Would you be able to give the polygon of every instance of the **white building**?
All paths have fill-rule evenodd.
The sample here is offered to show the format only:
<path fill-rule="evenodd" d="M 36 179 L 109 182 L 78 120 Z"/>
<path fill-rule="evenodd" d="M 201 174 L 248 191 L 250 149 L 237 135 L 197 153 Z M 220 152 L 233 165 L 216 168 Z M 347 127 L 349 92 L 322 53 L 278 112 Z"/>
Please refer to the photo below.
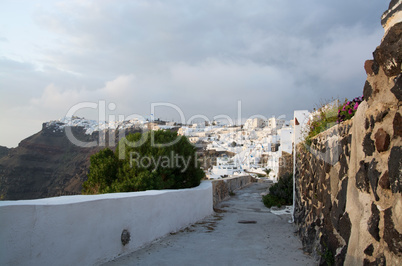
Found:
<path fill-rule="evenodd" d="M 280 137 L 280 151 L 283 151 L 291 154 L 292 153 L 293 133 L 293 128 L 289 127 L 284 127 L 278 131 L 278 133 Z"/>
<path fill-rule="evenodd" d="M 285 120 L 283 119 L 281 119 L 273 117 L 268 119 L 268 123 L 267 123 L 269 128 L 274 129 L 280 129 L 284 126 L 285 122 Z"/>
<path fill-rule="evenodd" d="M 309 120 L 309 116 L 310 114 L 308 110 L 297 110 L 295 111 L 294 112 L 294 132 L 293 141 L 296 145 L 301 142 L 304 138 L 305 133 L 306 135 L 306 130 L 307 124 Z"/>
<path fill-rule="evenodd" d="M 248 130 L 249 129 L 262 128 L 266 126 L 266 123 L 264 119 L 257 117 L 255 118 L 253 118 L 247 119 L 244 125 L 244 129 Z"/>
<path fill-rule="evenodd" d="M 233 174 L 242 172 L 242 168 L 241 167 L 234 158 L 224 157 L 220 157 L 218 158 L 217 159 L 217 165 L 213 166 L 212 173 L 213 175 L 218 176 L 228 176 L 233 175 Z"/>

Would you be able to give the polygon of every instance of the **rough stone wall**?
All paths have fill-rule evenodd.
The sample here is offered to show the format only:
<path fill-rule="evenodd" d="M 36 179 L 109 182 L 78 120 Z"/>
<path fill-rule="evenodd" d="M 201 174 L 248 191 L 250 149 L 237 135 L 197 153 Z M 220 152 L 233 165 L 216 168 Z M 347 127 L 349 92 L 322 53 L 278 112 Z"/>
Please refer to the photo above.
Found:
<path fill-rule="evenodd" d="M 213 204 L 214 208 L 218 203 L 229 198 L 230 198 L 230 193 L 231 193 L 248 185 L 251 183 L 256 181 L 252 176 L 246 175 L 248 176 L 243 176 L 233 177 L 215 180 L 212 181 L 213 199 Z"/>
<path fill-rule="evenodd" d="M 299 146 L 297 156 L 296 188 L 297 198 L 295 210 L 295 219 L 305 250 L 320 258 L 320 264 L 324 265 L 332 260 L 337 265 L 402 265 L 402 121 L 402 76 L 401 72 L 402 56 L 402 21 L 400 12 L 402 1 L 391 1 L 389 10 L 384 14 L 382 23 L 386 31 L 380 46 L 373 53 L 374 59 L 365 62 L 367 78 L 364 88 L 365 101 L 360 105 L 353 119 L 332 128 L 318 135 L 310 147 Z"/>
<path fill-rule="evenodd" d="M 285 152 L 282 151 L 282 155 L 279 159 L 279 163 L 278 178 L 280 178 L 285 175 L 291 173 L 289 174 L 293 174 L 293 155 L 289 153 Z"/>

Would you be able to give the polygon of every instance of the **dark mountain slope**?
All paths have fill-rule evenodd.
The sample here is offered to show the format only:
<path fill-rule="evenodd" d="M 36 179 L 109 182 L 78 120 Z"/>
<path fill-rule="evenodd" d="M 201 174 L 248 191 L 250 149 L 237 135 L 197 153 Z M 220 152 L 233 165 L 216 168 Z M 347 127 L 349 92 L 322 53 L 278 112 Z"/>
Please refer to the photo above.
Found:
<path fill-rule="evenodd" d="M 31 199 L 74 194 L 80 194 L 82 185 L 86 178 L 87 172 L 89 168 L 89 156 L 100 149 L 99 147 L 91 148 L 84 148 L 76 146 L 69 141 L 65 134 L 64 130 L 60 131 L 56 131 L 51 127 L 47 127 L 44 125 L 43 129 L 39 132 L 22 141 L 17 148 L 8 151 L 8 156 L 4 156 L 0 158 L 0 194 L 3 200 L 10 200 Z M 96 136 L 89 136 L 84 134 L 83 128 L 79 127 L 72 127 L 73 131 L 78 139 L 89 138 L 93 138 Z"/>

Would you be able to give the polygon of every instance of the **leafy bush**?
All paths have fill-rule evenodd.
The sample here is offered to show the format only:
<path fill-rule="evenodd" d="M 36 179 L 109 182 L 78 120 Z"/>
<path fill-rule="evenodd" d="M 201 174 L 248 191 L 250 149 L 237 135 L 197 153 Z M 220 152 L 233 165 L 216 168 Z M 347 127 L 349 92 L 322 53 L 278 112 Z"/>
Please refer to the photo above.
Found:
<path fill-rule="evenodd" d="M 352 100 L 353 101 L 348 101 L 346 98 L 343 105 L 339 107 L 338 112 L 338 116 L 337 123 L 340 123 L 347 120 L 351 119 L 355 114 L 359 105 L 364 99 L 363 95 L 362 97 L 357 97 Z"/>
<path fill-rule="evenodd" d="M 269 194 L 263 196 L 263 202 L 266 207 L 270 208 L 273 206 L 281 207 L 283 205 L 288 205 L 292 204 L 293 200 L 293 174 L 288 173 L 283 176 L 279 178 L 278 183 L 275 184 L 269 188 Z"/>
<path fill-rule="evenodd" d="M 272 170 L 273 169 L 267 168 L 263 170 L 266 174 L 266 176 L 270 176 L 269 175 Z"/>
<path fill-rule="evenodd" d="M 307 134 L 305 138 L 305 144 L 310 147 L 311 144 L 311 139 L 320 133 L 330 128 L 335 125 L 338 117 L 338 110 L 340 105 L 338 100 L 337 100 L 330 103 L 324 104 L 319 108 L 313 112 L 310 119 L 308 123 Z"/>
<path fill-rule="evenodd" d="M 340 104 L 339 100 L 332 101 L 331 103 L 323 104 L 316 111 L 315 108 L 308 123 L 307 133 L 305 139 L 305 144 L 310 147 L 311 141 L 315 136 L 337 124 L 350 119 L 354 116 L 360 103 L 364 100 L 363 96 L 361 97 L 357 97 L 350 101 L 349 102 L 346 98 L 343 104 Z"/>
<path fill-rule="evenodd" d="M 205 174 L 196 161 L 195 147 L 190 143 L 186 137 L 180 137 L 175 133 L 161 130 L 141 134 L 137 133 L 128 135 L 125 140 L 120 141 L 115 153 L 107 148 L 91 156 L 91 163 L 87 181 L 83 185 L 83 193 L 88 194 L 120 192 L 141 191 L 155 189 L 173 189 L 188 188 L 198 186 Z M 127 143 L 137 143 L 143 141 L 142 145 L 128 145 Z M 175 140 L 179 140 L 171 145 L 155 145 L 154 143 L 159 144 L 166 144 L 174 142 Z M 154 144 L 152 141 L 153 134 Z"/>

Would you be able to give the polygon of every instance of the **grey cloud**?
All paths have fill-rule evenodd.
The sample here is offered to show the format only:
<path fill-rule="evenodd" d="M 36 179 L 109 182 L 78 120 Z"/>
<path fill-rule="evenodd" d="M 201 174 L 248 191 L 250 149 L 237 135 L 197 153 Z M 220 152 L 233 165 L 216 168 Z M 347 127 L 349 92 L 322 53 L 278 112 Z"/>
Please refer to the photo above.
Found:
<path fill-rule="evenodd" d="M 351 97 L 360 96 L 365 77 L 363 66 L 364 60 L 370 59 L 371 53 L 379 42 L 383 32 L 379 22 L 382 12 L 387 9 L 387 4 L 379 1 L 330 1 L 304 0 L 296 2 L 288 0 L 222 1 L 204 0 L 200 1 L 171 0 L 167 1 L 67 1 L 37 9 L 33 15 L 36 24 L 53 35 L 57 42 L 39 50 L 41 69 L 37 70 L 34 63 L 20 63 L 7 58 L 0 59 L 1 86 L 15 92 L 2 96 L 2 101 L 13 102 L 13 98 L 20 97 L 19 101 L 29 103 L 30 99 L 47 99 L 43 95 L 50 84 L 54 84 L 61 95 L 84 95 L 89 102 L 110 96 L 101 93 L 106 83 L 123 76 L 132 75 L 136 78 L 123 95 L 114 94 L 107 100 L 116 102 L 118 111 L 128 115 L 132 113 L 149 114 L 151 102 L 166 101 L 178 105 L 189 116 L 199 113 L 212 117 L 217 114 L 227 114 L 235 118 L 238 99 L 242 101 L 244 117 L 259 114 L 267 116 L 285 114 L 290 117 L 294 109 L 310 109 L 322 99 Z M 61 105 L 55 114 L 61 114 L 69 107 Z M 168 117 L 174 114 L 161 112 Z"/>

